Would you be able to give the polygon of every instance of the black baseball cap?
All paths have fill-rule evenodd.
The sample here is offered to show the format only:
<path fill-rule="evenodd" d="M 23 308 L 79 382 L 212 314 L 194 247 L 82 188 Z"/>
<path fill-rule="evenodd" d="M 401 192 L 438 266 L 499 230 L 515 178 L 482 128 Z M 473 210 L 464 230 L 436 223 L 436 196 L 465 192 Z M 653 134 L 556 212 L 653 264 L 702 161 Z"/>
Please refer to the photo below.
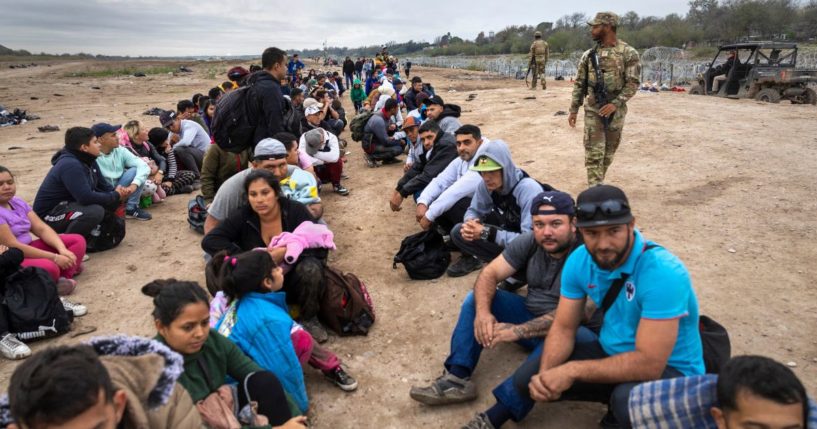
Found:
<path fill-rule="evenodd" d="M 160 116 L 160 122 L 162 126 L 166 128 L 173 124 L 177 117 L 176 113 L 172 111 L 164 111 Z"/>
<path fill-rule="evenodd" d="M 610 185 L 598 185 L 591 187 L 579 194 L 576 206 L 577 227 L 591 227 L 624 224 L 629 223 L 633 218 L 628 200 L 625 194 L 620 188 Z"/>
<path fill-rule="evenodd" d="M 530 210 L 530 215 L 547 215 L 556 214 L 572 216 L 575 212 L 575 204 L 573 198 L 567 193 L 559 191 L 546 191 L 539 194 L 533 199 Z M 539 209 L 543 205 L 553 206 L 553 209 Z"/>
<path fill-rule="evenodd" d="M 434 95 L 433 97 L 429 97 L 428 101 L 430 105 L 437 105 L 444 106 L 444 102 L 442 98 L 438 95 Z"/>
<path fill-rule="evenodd" d="M 94 125 L 90 128 L 94 133 L 96 137 L 100 137 L 105 134 L 118 131 L 121 127 L 121 125 L 113 125 L 106 123 L 99 123 Z"/>

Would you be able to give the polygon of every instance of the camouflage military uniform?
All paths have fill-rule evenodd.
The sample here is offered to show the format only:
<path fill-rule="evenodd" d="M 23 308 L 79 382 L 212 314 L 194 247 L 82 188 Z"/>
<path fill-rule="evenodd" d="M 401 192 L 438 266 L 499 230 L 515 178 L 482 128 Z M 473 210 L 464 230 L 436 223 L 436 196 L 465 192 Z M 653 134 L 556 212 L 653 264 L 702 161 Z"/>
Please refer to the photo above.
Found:
<path fill-rule="evenodd" d="M 549 47 L 546 41 L 537 38 L 532 44 L 530 48 L 530 61 L 535 63 L 535 68 L 532 73 L 533 73 L 531 89 L 536 89 L 537 79 L 541 80 L 542 85 L 542 89 L 546 89 L 545 69 L 549 54 Z"/>
<path fill-rule="evenodd" d="M 584 104 L 585 115 L 584 126 L 585 163 L 587 171 L 588 183 L 592 185 L 603 182 L 607 170 L 619 145 L 627 111 L 626 103 L 637 91 L 640 84 L 640 75 L 641 67 L 638 51 L 619 39 L 614 47 L 597 46 L 597 56 L 604 78 L 608 96 L 608 101 L 618 107 L 610 119 L 609 127 L 606 132 L 598 112 L 601 106 L 597 106 L 593 93 L 593 89 L 596 79 L 590 57 L 591 50 L 586 51 L 581 58 L 571 100 L 570 113 L 577 113 L 580 106 Z M 586 100 L 581 99 L 587 81 L 587 95 Z"/>

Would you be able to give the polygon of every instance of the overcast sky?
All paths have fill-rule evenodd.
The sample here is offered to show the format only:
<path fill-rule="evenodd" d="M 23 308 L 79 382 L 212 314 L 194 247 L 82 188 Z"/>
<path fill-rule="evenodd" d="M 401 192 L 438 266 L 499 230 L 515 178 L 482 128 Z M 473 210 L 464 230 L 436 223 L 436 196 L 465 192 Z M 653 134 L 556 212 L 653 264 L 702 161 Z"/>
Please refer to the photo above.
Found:
<path fill-rule="evenodd" d="M 160 56 L 187 55 L 258 55 L 269 45 L 286 49 L 319 48 L 325 39 L 330 46 L 360 46 L 412 40 L 432 42 L 435 37 L 450 32 L 454 35 L 472 40 L 479 31 L 498 31 L 508 25 L 534 25 L 544 21 L 553 22 L 566 14 L 581 12 L 591 15 L 600 10 L 611 10 L 620 14 L 633 10 L 641 16 L 664 16 L 671 13 L 686 14 L 689 0 L 620 0 L 616 2 L 595 0 L 551 2 L 528 0 L 437 0 L 381 1 L 347 0 L 341 1 L 213 0 L 0 0 L 0 44 L 13 49 L 25 49 L 35 53 L 87 53 L 113 55 L 156 55 Z"/>

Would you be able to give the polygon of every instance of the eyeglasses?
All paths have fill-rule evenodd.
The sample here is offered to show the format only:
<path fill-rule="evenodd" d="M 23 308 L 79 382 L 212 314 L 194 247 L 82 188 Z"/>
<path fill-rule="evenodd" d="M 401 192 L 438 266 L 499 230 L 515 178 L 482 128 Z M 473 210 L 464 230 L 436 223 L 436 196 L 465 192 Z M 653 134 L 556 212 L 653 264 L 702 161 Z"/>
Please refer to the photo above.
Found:
<path fill-rule="evenodd" d="M 607 200 L 600 203 L 585 203 L 577 205 L 576 215 L 579 220 L 592 220 L 599 211 L 604 215 L 610 217 L 616 217 L 628 214 L 630 213 L 630 208 L 627 202 L 619 200 Z"/>

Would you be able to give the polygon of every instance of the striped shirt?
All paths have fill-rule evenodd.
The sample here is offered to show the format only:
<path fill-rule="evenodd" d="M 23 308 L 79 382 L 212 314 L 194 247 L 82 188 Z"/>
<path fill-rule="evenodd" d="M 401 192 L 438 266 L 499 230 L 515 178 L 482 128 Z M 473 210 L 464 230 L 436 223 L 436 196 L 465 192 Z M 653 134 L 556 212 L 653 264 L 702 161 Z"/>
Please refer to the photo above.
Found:
<path fill-rule="evenodd" d="M 633 429 L 717 429 L 716 423 L 710 413 L 710 409 L 717 404 L 717 375 L 708 374 L 699 376 L 681 377 L 654 381 L 641 384 L 634 387 L 630 394 L 629 401 L 629 411 Z M 817 429 L 817 404 L 809 398 L 809 415 L 807 429 Z"/>

